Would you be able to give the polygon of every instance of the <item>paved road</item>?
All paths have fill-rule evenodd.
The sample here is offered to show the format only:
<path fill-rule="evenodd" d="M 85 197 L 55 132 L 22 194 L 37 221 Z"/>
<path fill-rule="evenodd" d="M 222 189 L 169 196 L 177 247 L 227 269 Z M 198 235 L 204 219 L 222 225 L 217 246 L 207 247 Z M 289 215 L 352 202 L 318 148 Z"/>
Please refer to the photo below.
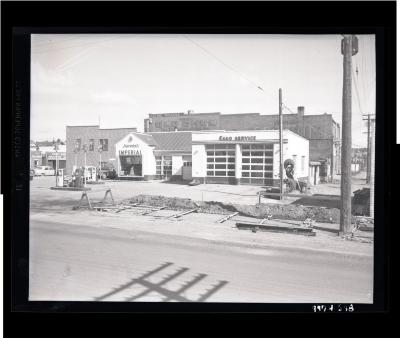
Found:
<path fill-rule="evenodd" d="M 196 301 L 219 302 L 246 302 L 371 303 L 373 267 L 369 261 L 331 256 L 306 255 L 286 252 L 278 249 L 251 249 L 184 237 L 158 234 L 143 231 L 83 226 L 36 221 L 32 221 L 30 239 L 30 300 L 88 300 L 111 301 Z"/>

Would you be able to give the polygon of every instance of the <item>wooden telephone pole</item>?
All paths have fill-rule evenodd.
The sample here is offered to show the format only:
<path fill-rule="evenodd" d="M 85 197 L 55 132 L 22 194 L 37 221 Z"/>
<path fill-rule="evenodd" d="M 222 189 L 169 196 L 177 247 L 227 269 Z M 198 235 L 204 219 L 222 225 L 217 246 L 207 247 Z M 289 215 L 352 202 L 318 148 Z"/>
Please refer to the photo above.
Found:
<path fill-rule="evenodd" d="M 351 126 L 352 112 L 351 108 L 352 104 L 352 98 L 351 94 L 352 84 L 352 56 L 356 54 L 358 50 L 357 38 L 352 35 L 344 35 L 342 42 L 343 66 L 343 87 L 342 110 L 342 145 L 341 168 L 341 199 L 340 222 L 340 234 L 347 234 L 351 233 L 351 196 L 352 192 L 351 181 L 351 161 L 352 143 Z"/>
<path fill-rule="evenodd" d="M 280 174 L 280 199 L 283 199 L 283 126 L 282 105 L 282 90 L 280 87 L 279 92 L 279 139 L 280 147 L 279 145 L 280 153 L 280 168 L 279 166 Z"/>
<path fill-rule="evenodd" d="M 366 183 L 370 183 L 371 177 L 371 128 L 373 120 L 374 119 L 373 114 L 368 113 L 363 115 L 364 116 L 363 121 L 367 121 L 367 168 L 366 179 Z"/>
<path fill-rule="evenodd" d="M 375 125 L 375 119 L 372 119 L 371 127 L 371 131 L 370 152 L 370 217 L 374 217 L 374 195 L 375 175 L 375 132 L 376 134 Z"/>

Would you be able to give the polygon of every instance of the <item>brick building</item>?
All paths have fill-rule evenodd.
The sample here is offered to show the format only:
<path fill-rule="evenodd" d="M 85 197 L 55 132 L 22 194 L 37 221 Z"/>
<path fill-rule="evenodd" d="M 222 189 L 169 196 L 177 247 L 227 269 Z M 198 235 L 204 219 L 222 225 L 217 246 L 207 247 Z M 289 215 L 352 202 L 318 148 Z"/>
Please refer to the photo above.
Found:
<path fill-rule="evenodd" d="M 84 155 L 83 146 L 87 145 L 86 161 L 87 165 L 91 165 L 98 166 L 100 159 L 99 147 L 102 146 L 101 159 L 102 162 L 110 162 L 115 165 L 116 158 L 115 156 L 116 150 L 115 145 L 118 142 L 130 132 L 136 132 L 137 128 L 100 129 L 98 125 L 93 125 L 91 126 L 66 126 L 66 173 L 71 174 L 73 166 L 76 165 L 80 167 L 84 166 Z"/>
<path fill-rule="evenodd" d="M 144 132 L 188 131 L 221 130 L 229 130 L 233 131 L 248 130 L 275 130 L 279 128 L 279 115 L 260 115 L 259 113 L 243 114 L 222 114 L 218 112 L 212 113 L 193 113 L 192 110 L 187 113 L 157 114 L 149 114 L 149 118 L 145 119 L 144 124 Z M 310 161 L 317 161 L 321 163 L 320 175 L 328 177 L 340 173 L 340 125 L 334 121 L 331 114 L 307 115 L 304 114 L 304 107 L 298 107 L 297 114 L 283 114 L 283 128 L 288 129 L 301 136 L 309 140 L 309 151 Z"/>

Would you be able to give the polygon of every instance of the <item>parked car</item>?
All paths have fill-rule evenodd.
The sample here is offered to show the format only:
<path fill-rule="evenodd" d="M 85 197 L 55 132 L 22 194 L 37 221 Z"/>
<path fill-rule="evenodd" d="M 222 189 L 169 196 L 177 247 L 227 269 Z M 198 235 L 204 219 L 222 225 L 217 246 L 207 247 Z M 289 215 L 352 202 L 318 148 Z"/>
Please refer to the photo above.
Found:
<path fill-rule="evenodd" d="M 53 176 L 55 175 L 55 171 L 52 167 L 48 166 L 37 166 L 39 167 L 35 167 L 34 170 L 35 176 Z"/>
<path fill-rule="evenodd" d="M 30 180 L 33 180 L 33 178 L 35 175 L 35 171 L 32 169 L 30 169 Z"/>
<path fill-rule="evenodd" d="M 101 179 L 113 179 L 117 177 L 115 167 L 114 169 L 114 165 L 108 162 L 102 162 L 101 165 Z M 100 170 L 98 170 L 98 175 L 100 178 Z"/>

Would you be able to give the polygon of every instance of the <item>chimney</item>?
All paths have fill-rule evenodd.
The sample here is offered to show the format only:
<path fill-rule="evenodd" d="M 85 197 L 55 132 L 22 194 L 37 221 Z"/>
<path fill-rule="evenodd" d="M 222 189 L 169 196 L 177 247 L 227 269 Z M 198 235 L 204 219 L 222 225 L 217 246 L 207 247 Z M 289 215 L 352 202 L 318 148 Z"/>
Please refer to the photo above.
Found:
<path fill-rule="evenodd" d="M 298 106 L 297 109 L 297 117 L 298 123 L 297 127 L 298 131 L 298 134 L 304 137 L 306 137 L 305 133 L 304 118 L 304 110 L 305 110 L 304 106 Z"/>
<path fill-rule="evenodd" d="M 304 106 L 298 106 L 297 111 L 299 117 L 303 117 L 304 115 Z"/>

